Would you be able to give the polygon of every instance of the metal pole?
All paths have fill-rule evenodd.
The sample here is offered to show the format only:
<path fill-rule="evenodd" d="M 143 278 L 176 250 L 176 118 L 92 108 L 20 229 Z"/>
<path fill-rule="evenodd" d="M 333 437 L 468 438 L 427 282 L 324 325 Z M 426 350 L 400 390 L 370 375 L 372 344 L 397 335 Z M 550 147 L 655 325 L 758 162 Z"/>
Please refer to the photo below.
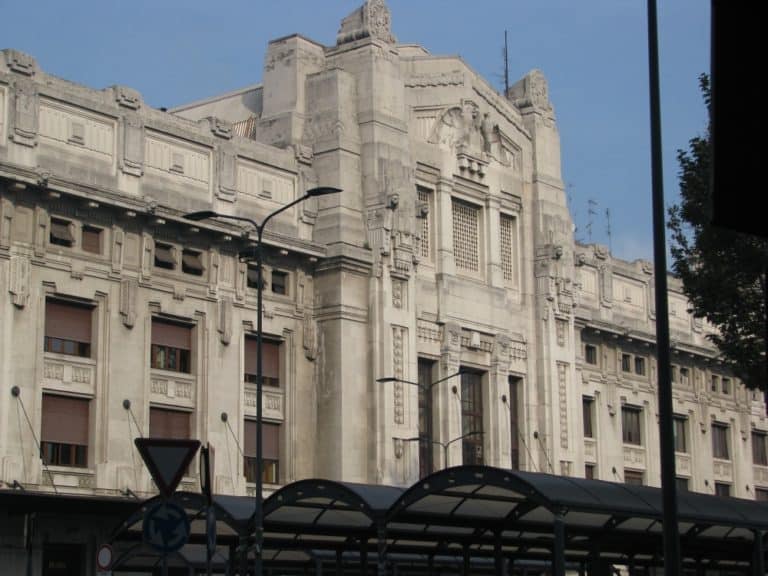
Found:
<path fill-rule="evenodd" d="M 565 576 L 565 555 L 564 551 L 565 545 L 565 525 L 562 513 L 558 512 L 555 516 L 554 521 L 554 537 L 552 557 L 552 572 L 553 576 Z"/>
<path fill-rule="evenodd" d="M 672 393 L 670 362 L 665 223 L 664 204 L 660 101 L 658 43 L 656 0 L 648 0 L 648 30 L 652 176 L 653 222 L 657 352 L 661 470 L 663 506 L 664 576 L 676 576 L 681 573 L 679 536 L 677 520 L 677 505 Z"/>
<path fill-rule="evenodd" d="M 262 506 L 263 474 L 263 449 L 262 445 L 263 435 L 262 417 L 263 413 L 262 403 L 263 355 L 263 283 L 262 246 L 263 226 L 264 222 L 261 226 L 257 226 L 257 244 L 255 248 L 257 267 L 257 369 L 256 402 L 257 427 L 256 442 L 256 484 L 255 488 L 256 494 L 254 517 L 255 552 L 254 571 L 255 576 L 262 576 L 263 572 L 262 559 L 263 531 L 263 510 Z"/>

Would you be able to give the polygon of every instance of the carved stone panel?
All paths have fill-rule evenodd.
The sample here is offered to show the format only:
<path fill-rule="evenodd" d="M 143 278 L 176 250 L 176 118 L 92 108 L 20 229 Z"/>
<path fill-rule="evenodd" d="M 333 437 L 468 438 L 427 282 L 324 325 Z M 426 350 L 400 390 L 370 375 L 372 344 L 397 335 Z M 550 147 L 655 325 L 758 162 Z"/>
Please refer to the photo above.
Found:
<path fill-rule="evenodd" d="M 568 450 L 568 405 L 567 401 L 568 387 L 568 370 L 569 366 L 567 363 L 557 362 L 558 388 L 558 401 L 560 425 L 560 444 L 562 449 Z"/>
<path fill-rule="evenodd" d="M 18 144 L 31 147 L 37 145 L 38 121 L 38 96 L 36 87 L 34 83 L 25 79 L 18 79 L 15 83 L 15 94 L 12 117 L 13 125 L 12 140 Z"/>
<path fill-rule="evenodd" d="M 392 353 L 394 377 L 401 380 L 406 378 L 405 370 L 407 365 L 408 343 L 408 328 L 399 326 L 392 326 L 392 341 L 393 349 Z M 395 382 L 393 387 L 394 391 L 394 422 L 397 424 L 404 424 L 405 420 L 405 394 L 402 382 Z"/>
<path fill-rule="evenodd" d="M 123 137 L 122 168 L 125 173 L 140 177 L 144 171 L 144 125 L 140 116 L 136 114 L 128 114 L 124 117 L 123 124 Z"/>
<path fill-rule="evenodd" d="M 17 307 L 22 308 L 26 306 L 29 300 L 31 267 L 29 257 L 20 255 L 13 255 L 10 261 L 9 287 L 8 289 L 11 296 L 12 303 Z"/>

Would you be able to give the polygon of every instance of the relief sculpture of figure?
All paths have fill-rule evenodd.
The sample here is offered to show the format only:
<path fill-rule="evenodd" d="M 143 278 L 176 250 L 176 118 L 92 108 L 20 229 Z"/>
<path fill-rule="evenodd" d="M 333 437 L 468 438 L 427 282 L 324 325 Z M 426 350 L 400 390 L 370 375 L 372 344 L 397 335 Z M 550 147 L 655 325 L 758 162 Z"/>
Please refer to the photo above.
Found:
<path fill-rule="evenodd" d="M 488 112 L 484 113 L 482 121 L 480 125 L 480 133 L 482 138 L 483 148 L 483 152 L 490 154 L 491 150 L 491 137 L 493 133 L 493 125 Z"/>

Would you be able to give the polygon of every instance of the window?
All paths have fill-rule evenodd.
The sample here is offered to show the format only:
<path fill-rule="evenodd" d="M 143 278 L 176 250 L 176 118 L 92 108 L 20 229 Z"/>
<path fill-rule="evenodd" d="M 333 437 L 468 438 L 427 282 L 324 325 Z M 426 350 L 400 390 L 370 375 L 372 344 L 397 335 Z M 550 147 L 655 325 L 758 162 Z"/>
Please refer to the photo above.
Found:
<path fill-rule="evenodd" d="M 711 386 L 710 388 L 712 392 L 719 392 L 720 387 L 719 384 L 719 377 L 716 375 L 711 375 Z"/>
<path fill-rule="evenodd" d="M 684 367 L 680 367 L 679 371 L 680 373 L 680 381 L 683 386 L 689 386 L 690 382 L 690 373 L 689 369 Z"/>
<path fill-rule="evenodd" d="M 720 459 L 729 460 L 728 427 L 727 425 L 718 423 L 712 423 L 712 437 L 713 457 Z"/>
<path fill-rule="evenodd" d="M 752 443 L 753 465 L 768 466 L 768 445 L 767 441 L 768 436 L 766 432 L 753 430 L 751 434 Z"/>
<path fill-rule="evenodd" d="M 728 395 L 730 394 L 730 379 L 728 378 L 723 377 L 721 381 L 722 385 L 721 389 L 723 394 Z"/>
<path fill-rule="evenodd" d="M 461 373 L 462 434 L 464 437 L 462 441 L 463 455 L 463 465 L 473 464 L 483 465 L 484 461 L 483 446 L 483 423 L 482 416 L 483 412 L 482 395 L 482 374 L 473 372 Z"/>
<path fill-rule="evenodd" d="M 583 433 L 585 438 L 594 438 L 593 420 L 594 398 L 583 396 Z"/>
<path fill-rule="evenodd" d="M 622 354 L 621 357 L 621 361 L 622 371 L 625 372 L 631 372 L 631 355 L 629 354 Z"/>
<path fill-rule="evenodd" d="M 47 352 L 83 357 L 91 357 L 92 316 L 93 308 L 84 304 L 68 302 L 69 301 L 46 299 L 44 349 Z"/>
<path fill-rule="evenodd" d="M 431 236 L 430 232 L 431 226 L 431 201 L 432 193 L 428 190 L 418 186 L 417 191 L 419 205 L 426 207 L 426 211 L 420 219 L 420 229 L 421 227 L 419 255 L 426 260 L 431 260 Z"/>
<path fill-rule="evenodd" d="M 687 453 L 687 439 L 686 435 L 687 419 L 684 417 L 674 416 L 673 421 L 674 441 L 675 451 L 681 453 Z"/>
<path fill-rule="evenodd" d="M 514 283 L 515 279 L 515 225 L 516 221 L 515 217 L 504 214 L 500 214 L 500 238 L 501 264 L 504 280 L 510 283 Z"/>
<path fill-rule="evenodd" d="M 258 289 L 258 266 L 248 264 L 247 269 L 247 274 L 246 276 L 247 288 Z M 264 278 L 262 276 L 262 287 L 266 287 L 265 286 Z"/>
<path fill-rule="evenodd" d="M 715 482 L 715 495 L 722 497 L 730 497 L 730 484 L 718 482 Z"/>
<path fill-rule="evenodd" d="M 639 408 L 624 406 L 622 409 L 622 424 L 623 444 L 642 445 L 641 430 L 641 409 Z"/>
<path fill-rule="evenodd" d="M 151 438 L 172 439 L 189 439 L 191 435 L 190 430 L 190 417 L 191 413 L 179 410 L 151 407 L 150 410 L 150 421 L 149 434 Z"/>
<path fill-rule="evenodd" d="M 586 344 L 585 347 L 585 360 L 587 364 L 593 365 L 597 365 L 597 349 L 595 345 Z"/>
<path fill-rule="evenodd" d="M 519 406 L 520 407 L 522 403 L 521 398 L 523 382 L 522 377 L 512 376 L 508 376 L 510 405 L 509 406 L 510 411 L 511 457 L 511 461 L 512 469 L 516 470 L 520 469 L 520 427 L 519 423 L 521 419 Z"/>
<path fill-rule="evenodd" d="M 433 421 L 432 404 L 432 391 L 433 374 L 435 362 L 424 358 L 418 358 L 418 435 L 420 439 L 419 444 L 419 467 L 420 479 L 432 472 L 433 456 L 433 436 L 432 425 Z"/>
<path fill-rule="evenodd" d="M 202 276 L 204 269 L 202 261 L 202 253 L 194 250 L 184 249 L 182 253 L 182 271 L 187 274 L 199 276 Z"/>
<path fill-rule="evenodd" d="M 644 482 L 643 472 L 628 470 L 624 470 L 624 483 L 628 485 L 632 485 L 643 486 Z"/>
<path fill-rule="evenodd" d="M 192 326 L 173 322 L 158 318 L 152 318 L 151 368 L 187 373 L 191 373 L 191 352 Z"/>
<path fill-rule="evenodd" d="M 73 225 L 71 221 L 55 218 L 51 218 L 50 225 L 49 240 L 50 244 L 67 247 L 72 247 L 74 243 Z"/>
<path fill-rule="evenodd" d="M 280 343 L 275 341 L 262 339 L 262 386 L 280 387 Z M 254 336 L 246 336 L 245 341 L 244 381 L 247 382 L 257 384 L 258 339 Z"/>
<path fill-rule="evenodd" d="M 685 492 L 689 490 L 689 479 L 684 477 L 676 477 L 676 487 L 678 492 Z"/>
<path fill-rule="evenodd" d="M 157 242 L 155 245 L 154 258 L 154 266 L 160 268 L 172 270 L 176 268 L 176 259 L 175 248 L 171 245 Z"/>
<path fill-rule="evenodd" d="M 760 488 L 756 487 L 755 490 L 755 500 L 760 501 L 768 502 L 768 489 L 764 488 Z"/>
<path fill-rule="evenodd" d="M 635 374 L 640 375 L 646 375 L 646 362 L 644 357 L 640 356 L 636 356 L 634 361 L 635 367 Z"/>
<path fill-rule="evenodd" d="M 480 268 L 479 245 L 479 209 L 469 203 L 453 198 L 452 202 L 453 220 L 453 244 L 454 258 L 457 269 L 469 272 L 478 272 Z"/>
<path fill-rule="evenodd" d="M 84 225 L 81 232 L 81 244 L 82 250 L 91 253 L 98 254 L 102 254 L 102 244 L 101 240 L 102 234 L 102 230 L 98 228 Z"/>
<path fill-rule="evenodd" d="M 279 446 L 280 424 L 262 422 L 262 482 L 268 484 L 277 484 L 279 480 Z M 255 482 L 257 477 L 257 452 L 256 448 L 257 434 L 257 422 L 253 420 L 245 420 L 244 431 L 244 470 L 247 482 Z"/>
<path fill-rule="evenodd" d="M 276 294 L 284 295 L 288 294 L 287 284 L 288 280 L 288 273 L 281 271 L 273 270 L 271 276 L 271 291 Z"/>
<path fill-rule="evenodd" d="M 596 478 L 595 470 L 596 466 L 593 464 L 585 464 L 585 478 L 591 480 Z"/>
<path fill-rule="evenodd" d="M 89 400 L 85 399 L 60 396 L 43 393 L 42 398 L 41 441 L 41 456 L 46 465 L 78 467 L 88 467 L 89 408 Z"/>

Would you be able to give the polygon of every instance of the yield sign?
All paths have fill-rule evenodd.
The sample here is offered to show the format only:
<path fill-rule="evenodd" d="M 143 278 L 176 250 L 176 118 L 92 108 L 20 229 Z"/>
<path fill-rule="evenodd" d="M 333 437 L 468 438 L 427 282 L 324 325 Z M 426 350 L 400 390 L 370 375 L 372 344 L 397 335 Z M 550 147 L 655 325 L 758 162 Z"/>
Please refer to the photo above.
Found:
<path fill-rule="evenodd" d="M 168 498 L 175 490 L 188 466 L 195 455 L 200 445 L 199 440 L 177 439 L 142 438 L 136 438 L 134 442 L 141 456 L 162 496 Z"/>

